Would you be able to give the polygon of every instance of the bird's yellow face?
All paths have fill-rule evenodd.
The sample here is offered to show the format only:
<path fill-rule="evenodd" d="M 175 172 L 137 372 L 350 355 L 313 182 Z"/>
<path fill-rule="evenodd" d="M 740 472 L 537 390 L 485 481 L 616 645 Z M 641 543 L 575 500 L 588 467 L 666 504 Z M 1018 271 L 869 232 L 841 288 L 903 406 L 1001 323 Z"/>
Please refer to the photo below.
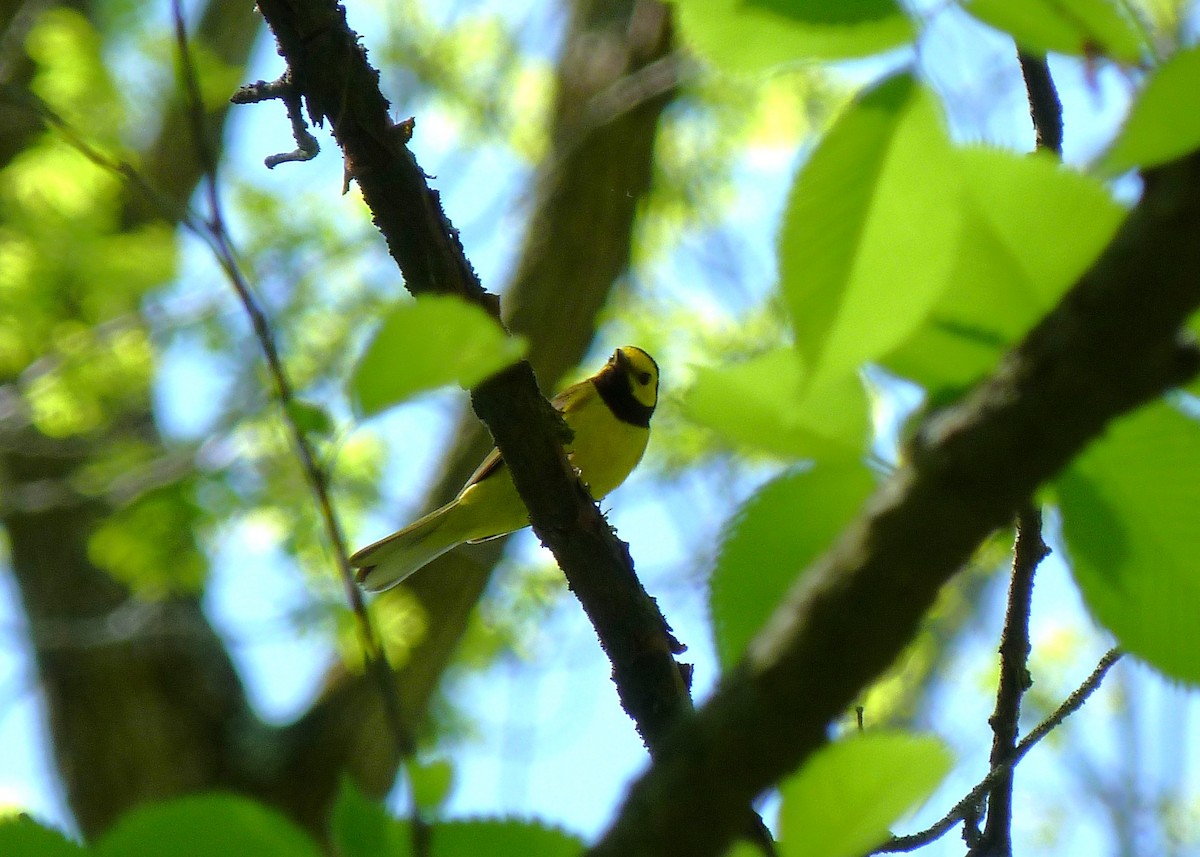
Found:
<path fill-rule="evenodd" d="M 596 390 L 614 416 L 622 422 L 642 428 L 647 428 L 657 402 L 658 368 L 654 360 L 642 349 L 631 346 L 616 349 L 602 370 L 590 379 Z"/>
<path fill-rule="evenodd" d="M 635 346 L 626 346 L 616 349 L 608 364 L 626 375 L 633 398 L 642 405 L 653 409 L 657 403 L 659 373 L 657 364 L 647 352 Z"/>

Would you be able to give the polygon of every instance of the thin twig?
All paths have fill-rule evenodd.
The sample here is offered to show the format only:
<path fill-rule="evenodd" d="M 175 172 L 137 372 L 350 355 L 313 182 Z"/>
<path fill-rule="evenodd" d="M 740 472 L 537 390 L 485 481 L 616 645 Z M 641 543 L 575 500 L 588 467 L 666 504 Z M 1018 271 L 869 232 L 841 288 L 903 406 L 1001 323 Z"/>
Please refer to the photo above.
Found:
<path fill-rule="evenodd" d="M 273 99 L 281 100 L 284 104 L 292 126 L 293 137 L 298 147 L 291 152 L 275 154 L 265 158 L 264 163 L 270 169 L 287 162 L 302 162 L 315 158 L 320 150 L 319 143 L 309 130 L 303 115 L 300 93 L 292 82 L 290 68 L 277 80 L 270 82 L 260 80 L 242 87 L 229 99 L 233 104 L 251 104 Z"/>
<path fill-rule="evenodd" d="M 999 648 L 1000 670 L 995 709 L 989 721 L 993 731 L 993 742 L 990 758 L 991 768 L 1001 767 L 1014 750 L 1017 739 L 1022 698 L 1032 683 L 1027 664 L 1031 649 L 1029 627 L 1033 585 L 1036 568 L 1050 551 L 1042 539 L 1042 519 L 1040 511 L 1031 503 L 1018 513 L 1012 572 L 1005 619 Z M 987 812 L 984 830 L 975 841 L 968 841 L 971 857 L 1011 854 L 1012 797 L 1014 770 L 1010 767 L 995 782 L 986 794 Z M 964 839 L 972 828 L 964 827 Z"/>
<path fill-rule="evenodd" d="M 391 670 L 366 608 L 361 591 L 355 584 L 346 541 L 328 489 L 328 476 L 309 440 L 295 418 L 292 407 L 295 400 L 294 391 L 281 358 L 271 326 L 253 294 L 239 263 L 226 227 L 216 179 L 217 163 L 204 132 L 204 107 L 191 55 L 179 0 L 173 0 L 172 6 L 181 71 L 191 104 L 192 135 L 205 175 L 204 182 L 209 214 L 206 225 L 217 260 L 243 306 L 262 350 L 286 424 L 291 435 L 333 551 L 346 598 L 355 617 L 368 671 L 376 678 L 384 704 L 385 714 L 400 752 L 407 756 L 413 753 L 412 733 L 404 723 Z"/>
<path fill-rule="evenodd" d="M 924 846 L 946 834 L 955 824 L 970 816 L 986 793 L 1021 761 L 1026 754 L 1069 716 L 1079 709 L 1096 690 L 1109 670 L 1122 656 L 1123 652 L 1115 648 L 1108 651 L 1085 681 L 1050 715 L 1017 744 L 1010 757 L 1001 764 L 993 767 L 983 779 L 939 820 L 922 831 L 905 836 L 895 837 L 872 851 L 871 854 L 908 852 Z"/>
<path fill-rule="evenodd" d="M 1006 613 L 999 649 L 1001 660 L 995 708 L 989 720 L 994 735 L 989 764 L 995 768 L 1011 755 L 1017 738 L 1022 697 L 1032 683 L 1027 665 L 1030 649 L 1029 626 L 1033 581 L 1036 568 L 1049 551 L 1042 538 L 1042 518 L 1037 507 L 1029 503 L 1017 513 L 1017 533 Z M 986 802 L 986 822 L 981 834 L 976 823 L 984 805 L 976 807 L 969 818 L 964 819 L 963 838 L 969 848 L 968 857 L 1008 857 L 1012 854 L 1011 834 L 1014 770 L 1010 768 L 997 778 L 983 798 Z M 1018 48 L 1018 57 L 1027 92 L 1037 149 L 1051 151 L 1061 158 L 1063 134 L 1062 109 L 1045 57 L 1035 57 Z"/>

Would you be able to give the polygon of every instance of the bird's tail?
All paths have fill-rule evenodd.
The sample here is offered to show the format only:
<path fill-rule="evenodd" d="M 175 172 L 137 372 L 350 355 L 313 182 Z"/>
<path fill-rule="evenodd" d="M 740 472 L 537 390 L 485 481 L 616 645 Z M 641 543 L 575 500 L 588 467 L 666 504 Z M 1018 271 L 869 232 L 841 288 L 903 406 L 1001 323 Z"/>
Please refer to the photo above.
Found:
<path fill-rule="evenodd" d="M 449 525 L 454 517 L 451 513 L 458 504 L 457 499 L 421 518 L 405 528 L 360 550 L 350 558 L 350 564 L 357 568 L 356 579 L 364 589 L 374 592 L 382 591 L 396 585 L 464 540 L 457 527 Z"/>

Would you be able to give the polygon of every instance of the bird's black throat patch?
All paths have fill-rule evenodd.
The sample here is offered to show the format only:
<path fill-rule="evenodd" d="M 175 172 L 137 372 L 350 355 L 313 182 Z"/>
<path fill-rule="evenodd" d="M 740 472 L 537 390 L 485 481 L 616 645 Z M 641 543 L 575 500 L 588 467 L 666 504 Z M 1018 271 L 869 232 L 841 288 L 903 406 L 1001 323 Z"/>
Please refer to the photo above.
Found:
<path fill-rule="evenodd" d="M 593 379 L 593 383 L 602 399 L 619 420 L 639 427 L 648 428 L 655 407 L 643 404 L 634 397 L 627 372 L 623 368 L 613 367 L 601 372 Z"/>

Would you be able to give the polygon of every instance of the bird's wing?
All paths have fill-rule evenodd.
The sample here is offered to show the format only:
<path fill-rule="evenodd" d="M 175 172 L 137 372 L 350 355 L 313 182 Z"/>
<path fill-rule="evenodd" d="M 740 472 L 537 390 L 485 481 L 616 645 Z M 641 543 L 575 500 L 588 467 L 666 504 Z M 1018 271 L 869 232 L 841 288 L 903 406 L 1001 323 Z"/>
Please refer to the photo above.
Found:
<path fill-rule="evenodd" d="M 585 379 L 584 381 L 571 385 L 553 398 L 552 404 L 556 409 L 565 415 L 569 414 L 583 406 L 595 393 L 595 387 L 591 379 Z"/>
<path fill-rule="evenodd" d="M 498 449 L 493 448 L 476 470 L 464 485 L 463 490 L 488 478 L 493 476 L 505 466 L 501 453 Z"/>
<path fill-rule="evenodd" d="M 585 381 L 569 387 L 556 395 L 552 401 L 552 405 L 561 412 L 566 413 L 579 406 L 589 391 L 590 381 Z M 476 470 L 463 486 L 463 490 L 486 479 L 491 478 L 506 466 L 499 449 L 493 448 Z"/>

